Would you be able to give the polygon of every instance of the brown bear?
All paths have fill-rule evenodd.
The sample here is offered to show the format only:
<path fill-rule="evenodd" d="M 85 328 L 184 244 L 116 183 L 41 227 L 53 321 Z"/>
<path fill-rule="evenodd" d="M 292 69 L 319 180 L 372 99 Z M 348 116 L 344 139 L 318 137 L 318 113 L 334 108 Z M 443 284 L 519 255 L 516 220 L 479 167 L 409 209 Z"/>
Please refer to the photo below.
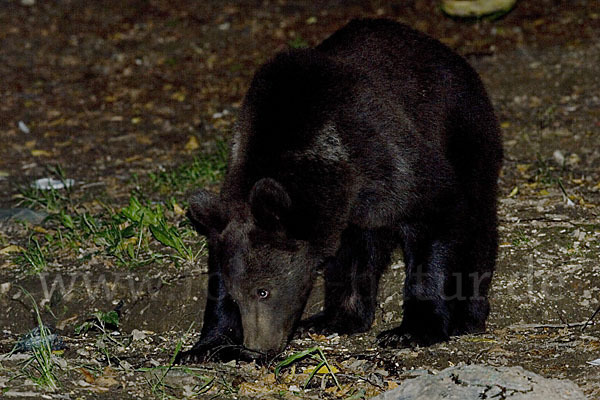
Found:
<path fill-rule="evenodd" d="M 322 269 L 325 280 L 325 303 L 323 312 L 303 322 L 309 329 L 328 332 L 351 333 L 368 331 L 373 321 L 379 280 L 397 246 L 402 250 L 406 267 L 402 325 L 378 335 L 380 344 L 388 346 L 425 345 L 447 340 L 452 335 L 484 331 L 489 309 L 487 294 L 494 268 L 497 249 L 496 191 L 502 153 L 500 133 L 491 103 L 478 76 L 464 59 L 436 40 L 399 23 L 382 19 L 354 20 L 314 48 L 281 52 L 257 71 L 245 98 L 232 141 L 228 170 L 219 195 L 202 189 L 190 199 L 189 217 L 199 233 L 207 236 L 209 256 L 208 297 L 200 339 L 192 349 L 179 355 L 178 362 L 198 362 L 270 354 L 282 351 L 299 323 L 317 272 Z"/>

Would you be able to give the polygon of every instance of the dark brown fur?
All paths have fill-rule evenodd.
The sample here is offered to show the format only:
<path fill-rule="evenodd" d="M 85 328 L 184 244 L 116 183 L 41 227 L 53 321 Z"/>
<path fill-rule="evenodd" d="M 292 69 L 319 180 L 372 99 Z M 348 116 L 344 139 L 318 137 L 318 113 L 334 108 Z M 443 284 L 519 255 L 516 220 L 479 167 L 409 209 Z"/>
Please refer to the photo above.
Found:
<path fill-rule="evenodd" d="M 487 294 L 494 267 L 497 248 L 496 189 L 502 156 L 501 139 L 494 113 L 479 77 L 463 59 L 436 40 L 390 20 L 354 20 L 313 49 L 281 52 L 257 71 L 245 99 L 233 141 L 228 172 L 219 196 L 201 190 L 191 199 L 190 218 L 209 243 L 209 294 L 200 341 L 179 361 L 203 361 L 216 354 L 222 359 L 240 356 L 241 346 L 263 353 L 282 350 L 299 321 L 317 269 L 324 268 L 326 295 L 324 312 L 305 322 L 312 329 L 347 333 L 369 330 L 373 320 L 378 283 L 395 247 L 402 247 L 407 274 L 404 291 L 404 315 L 402 325 L 379 335 L 383 345 L 428 344 L 447 339 L 450 335 L 482 331 L 489 311 Z"/>

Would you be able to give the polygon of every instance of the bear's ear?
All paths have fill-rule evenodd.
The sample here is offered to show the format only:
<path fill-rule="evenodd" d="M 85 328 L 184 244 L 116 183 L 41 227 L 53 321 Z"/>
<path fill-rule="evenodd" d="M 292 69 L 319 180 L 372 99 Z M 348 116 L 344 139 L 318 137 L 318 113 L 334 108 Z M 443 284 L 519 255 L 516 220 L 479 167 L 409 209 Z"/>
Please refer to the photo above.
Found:
<path fill-rule="evenodd" d="M 203 235 L 207 236 L 212 234 L 219 233 L 225 228 L 227 221 L 225 212 L 216 194 L 202 189 L 192 195 L 189 201 L 190 205 L 187 214 L 197 232 Z"/>
<path fill-rule="evenodd" d="M 261 228 L 272 231 L 283 229 L 285 220 L 287 219 L 287 215 L 291 206 L 291 200 L 286 190 L 276 180 L 269 178 L 264 178 L 255 183 L 250 193 L 250 201 L 251 211 L 257 223 Z"/>

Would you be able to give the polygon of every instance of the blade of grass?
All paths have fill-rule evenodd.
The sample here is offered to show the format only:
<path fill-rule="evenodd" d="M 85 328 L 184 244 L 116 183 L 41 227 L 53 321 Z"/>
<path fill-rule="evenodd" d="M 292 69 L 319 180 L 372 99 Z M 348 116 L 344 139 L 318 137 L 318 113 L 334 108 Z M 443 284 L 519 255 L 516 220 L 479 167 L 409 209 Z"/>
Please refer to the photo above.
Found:
<path fill-rule="evenodd" d="M 296 353 L 290 356 L 278 364 L 275 369 L 275 377 L 277 377 L 282 368 L 292 364 L 293 363 L 298 361 L 315 352 L 319 348 L 316 346 Z"/>

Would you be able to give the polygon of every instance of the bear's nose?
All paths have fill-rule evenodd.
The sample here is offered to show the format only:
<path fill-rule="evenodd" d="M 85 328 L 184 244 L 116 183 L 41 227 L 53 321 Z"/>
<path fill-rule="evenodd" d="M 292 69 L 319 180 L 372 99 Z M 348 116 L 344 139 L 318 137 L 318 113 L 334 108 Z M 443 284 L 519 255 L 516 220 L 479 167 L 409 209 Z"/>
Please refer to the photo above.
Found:
<path fill-rule="evenodd" d="M 287 337 L 280 333 L 276 334 L 252 335 L 247 335 L 244 331 L 244 347 L 252 351 L 264 354 L 275 354 L 283 351 L 287 343 Z"/>

